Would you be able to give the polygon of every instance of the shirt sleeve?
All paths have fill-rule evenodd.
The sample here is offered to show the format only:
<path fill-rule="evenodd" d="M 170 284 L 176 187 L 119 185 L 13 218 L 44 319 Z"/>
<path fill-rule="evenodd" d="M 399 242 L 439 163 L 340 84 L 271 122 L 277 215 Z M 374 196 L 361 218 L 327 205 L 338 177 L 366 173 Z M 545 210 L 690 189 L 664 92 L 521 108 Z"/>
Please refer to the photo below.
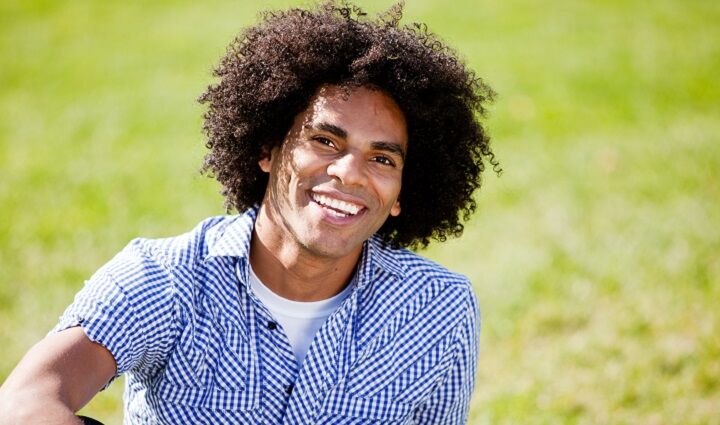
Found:
<path fill-rule="evenodd" d="M 106 347 L 114 357 L 117 367 L 116 376 L 131 370 L 141 368 L 160 368 L 174 337 L 175 296 L 172 277 L 162 266 L 139 253 L 130 245 L 92 276 L 76 295 L 73 302 L 65 311 L 51 333 L 79 326 L 83 329 L 89 339 Z"/>
<path fill-rule="evenodd" d="M 480 326 L 480 311 L 475 297 L 470 290 L 465 316 L 460 324 L 454 346 L 454 358 L 442 382 L 416 414 L 416 424 L 431 425 L 453 425 L 466 424 L 476 375 L 479 344 Z"/>

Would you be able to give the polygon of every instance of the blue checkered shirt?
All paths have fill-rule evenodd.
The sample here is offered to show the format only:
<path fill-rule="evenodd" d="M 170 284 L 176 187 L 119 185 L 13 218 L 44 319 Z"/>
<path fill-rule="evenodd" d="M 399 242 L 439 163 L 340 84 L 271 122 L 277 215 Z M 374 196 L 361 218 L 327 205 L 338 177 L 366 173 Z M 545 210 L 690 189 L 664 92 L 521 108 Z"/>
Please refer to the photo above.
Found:
<path fill-rule="evenodd" d="M 302 365 L 298 366 L 286 334 L 248 285 L 248 252 L 256 211 L 252 209 L 243 215 L 207 218 L 189 233 L 170 239 L 136 239 L 88 280 L 53 331 L 81 325 L 90 339 L 104 345 L 115 357 L 118 375 L 127 373 L 124 418 L 130 424 L 465 424 L 474 383 L 479 335 L 479 309 L 467 279 L 407 250 L 391 250 L 373 237 L 364 246 L 351 293 L 317 332 Z"/>

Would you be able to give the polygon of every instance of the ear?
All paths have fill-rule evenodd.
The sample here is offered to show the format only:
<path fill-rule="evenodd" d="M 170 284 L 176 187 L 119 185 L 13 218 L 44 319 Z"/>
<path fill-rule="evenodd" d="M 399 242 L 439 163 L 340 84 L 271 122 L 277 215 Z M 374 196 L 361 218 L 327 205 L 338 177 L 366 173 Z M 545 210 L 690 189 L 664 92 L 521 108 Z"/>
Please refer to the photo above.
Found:
<path fill-rule="evenodd" d="M 391 208 L 390 213 L 391 216 L 396 217 L 400 214 L 401 211 L 400 202 L 398 199 Z"/>
<path fill-rule="evenodd" d="M 262 158 L 258 162 L 260 168 L 263 172 L 268 173 L 271 171 L 273 159 L 273 154 L 276 149 L 270 150 L 263 149 Z"/>

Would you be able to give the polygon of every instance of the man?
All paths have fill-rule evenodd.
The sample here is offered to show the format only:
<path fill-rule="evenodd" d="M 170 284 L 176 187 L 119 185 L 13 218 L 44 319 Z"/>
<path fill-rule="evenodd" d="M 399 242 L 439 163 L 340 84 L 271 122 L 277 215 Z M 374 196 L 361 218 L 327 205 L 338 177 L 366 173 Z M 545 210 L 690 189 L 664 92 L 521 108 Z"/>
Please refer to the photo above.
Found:
<path fill-rule="evenodd" d="M 406 250 L 462 233 L 462 223 L 476 207 L 472 197 L 484 167 L 483 156 L 497 166 L 478 118 L 492 92 L 443 45 L 421 27 L 399 28 L 400 6 L 372 22 L 356 7 L 328 3 L 313 9 L 271 13 L 235 40 L 215 72 L 219 79 L 199 100 L 208 105 L 204 126 L 208 139 L 204 169 L 222 184 L 228 207 L 237 209 L 241 215 L 209 218 L 185 235 L 161 240 L 136 239 L 89 280 L 49 336 L 32 348 L 7 380 L 0 393 L 0 416 L 5 423 L 81 423 L 74 413 L 117 376 L 126 372 L 125 421 L 132 424 L 241 423 L 256 424 L 465 423 L 474 382 L 479 332 L 479 311 L 468 280 Z"/>

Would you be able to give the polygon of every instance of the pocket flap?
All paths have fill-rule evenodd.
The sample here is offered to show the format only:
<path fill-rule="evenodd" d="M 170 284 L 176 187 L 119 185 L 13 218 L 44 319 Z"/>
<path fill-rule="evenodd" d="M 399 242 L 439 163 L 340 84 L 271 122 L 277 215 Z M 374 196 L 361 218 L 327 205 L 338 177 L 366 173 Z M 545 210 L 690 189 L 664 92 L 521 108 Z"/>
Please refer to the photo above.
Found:
<path fill-rule="evenodd" d="M 257 407 L 259 399 L 259 395 L 251 391 L 240 390 L 234 391 L 229 391 L 216 388 L 198 387 L 189 387 L 174 385 L 166 381 L 161 379 L 155 387 L 155 391 L 158 396 L 164 400 L 171 403 L 195 407 L 201 407 L 214 410 L 221 410 L 244 411 L 253 409 Z"/>
<path fill-rule="evenodd" d="M 363 398 L 340 392 L 329 394 L 326 398 L 322 410 L 325 413 L 347 417 L 372 419 L 382 421 L 396 421 L 408 417 L 413 410 L 413 406 L 410 404 L 393 401 L 381 396 L 377 396 L 370 398 Z"/>

